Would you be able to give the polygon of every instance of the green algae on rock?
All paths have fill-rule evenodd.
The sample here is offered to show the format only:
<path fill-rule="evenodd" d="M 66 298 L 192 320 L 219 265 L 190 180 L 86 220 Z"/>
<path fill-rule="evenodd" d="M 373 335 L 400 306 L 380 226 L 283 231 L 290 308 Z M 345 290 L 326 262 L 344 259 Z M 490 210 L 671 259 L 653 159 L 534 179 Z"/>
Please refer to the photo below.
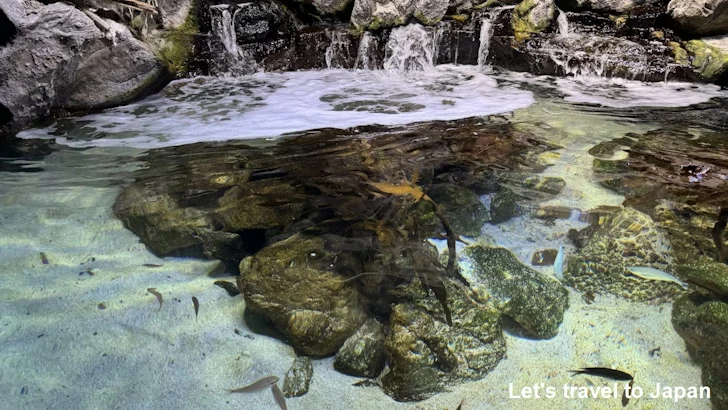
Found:
<path fill-rule="evenodd" d="M 460 283 L 447 279 L 445 284 L 452 313 L 453 326 L 448 326 L 438 302 L 427 296 L 419 284 L 413 283 L 398 290 L 397 304 L 393 307 L 390 319 L 390 330 L 386 340 L 389 371 L 382 379 L 384 391 L 398 401 L 422 400 L 444 389 L 445 384 L 467 380 L 476 380 L 485 376 L 505 356 L 505 342 L 502 334 L 500 313 L 489 301 L 478 298 Z"/>
<path fill-rule="evenodd" d="M 672 250 L 668 237 L 653 221 L 649 216 L 630 208 L 625 208 L 617 215 L 609 218 L 595 229 L 582 248 L 567 257 L 564 276 L 566 283 L 583 293 L 590 292 L 597 294 L 609 293 L 628 299 L 639 301 L 656 301 L 663 302 L 671 299 L 683 292 L 680 286 L 674 283 L 645 280 L 631 274 L 627 271 L 626 266 L 650 266 L 663 271 L 673 264 Z"/>
<path fill-rule="evenodd" d="M 511 190 L 507 188 L 501 188 L 499 191 L 492 195 L 490 205 L 490 223 L 496 224 L 505 222 L 519 215 L 519 209 L 517 201 L 521 198 Z"/>
<path fill-rule="evenodd" d="M 285 240 L 266 247 L 254 255 L 246 258 L 241 263 L 238 284 L 245 298 L 247 312 L 260 315 L 273 323 L 274 327 L 288 337 L 291 344 L 297 351 L 307 355 L 324 356 L 335 353 L 351 335 L 355 333 L 366 319 L 366 315 L 362 299 L 351 283 L 345 283 L 339 271 L 347 271 L 357 263 L 341 253 L 328 251 L 324 239 L 298 234 Z"/>
<path fill-rule="evenodd" d="M 493 298 L 493 302 L 500 311 L 517 322 L 527 331 L 530 336 L 538 338 L 550 338 L 555 336 L 562 321 L 564 313 L 569 306 L 568 292 L 559 282 L 521 263 L 512 252 L 504 248 L 494 248 L 477 245 L 466 248 L 466 253 L 473 261 L 474 274 L 478 279 L 478 283 L 472 286 L 477 287 L 482 285 Z"/>
<path fill-rule="evenodd" d="M 717 300 L 706 299 L 694 293 L 682 297 L 675 301 L 672 312 L 672 323 L 678 334 L 685 340 L 689 351 L 693 353 L 701 364 L 703 384 L 709 386 L 711 390 L 711 400 L 716 409 L 728 409 L 728 366 L 724 365 L 728 362 L 728 318 L 728 303 Z"/>
<path fill-rule="evenodd" d="M 533 34 L 541 32 L 549 26 L 553 20 L 556 12 L 556 7 L 553 0 L 524 0 L 517 5 L 513 11 L 511 21 L 511 25 L 514 32 L 516 41 L 520 42 L 528 38 Z"/>
<path fill-rule="evenodd" d="M 308 392 L 313 374 L 313 367 L 311 358 L 299 356 L 294 361 L 291 367 L 286 373 L 283 384 L 283 394 L 289 398 L 302 396 Z"/>
<path fill-rule="evenodd" d="M 438 184 L 433 186 L 428 190 L 428 194 L 441 208 L 443 213 L 457 233 L 467 236 L 478 236 L 480 233 L 480 227 L 489 220 L 490 216 L 488 210 L 481 202 L 476 194 L 470 190 L 453 184 Z"/>
<path fill-rule="evenodd" d="M 698 72 L 701 77 L 707 81 L 715 81 L 721 77 L 728 69 L 728 52 L 717 47 L 708 44 L 702 40 L 691 40 L 683 44 L 684 48 L 689 55 L 693 69 Z"/>
<path fill-rule="evenodd" d="M 334 363 L 334 368 L 338 371 L 345 374 L 362 377 L 375 378 L 381 373 L 385 365 L 386 355 L 384 343 L 385 335 L 385 327 L 375 319 L 370 318 L 345 342 L 336 355 Z"/>

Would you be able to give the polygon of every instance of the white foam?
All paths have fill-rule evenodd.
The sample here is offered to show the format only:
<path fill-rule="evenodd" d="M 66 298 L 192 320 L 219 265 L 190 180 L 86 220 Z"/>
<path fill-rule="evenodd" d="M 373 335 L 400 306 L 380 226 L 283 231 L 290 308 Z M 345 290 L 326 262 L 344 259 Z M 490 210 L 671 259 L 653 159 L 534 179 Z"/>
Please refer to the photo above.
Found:
<path fill-rule="evenodd" d="M 478 71 L 477 67 L 445 65 L 421 72 L 357 71 L 339 70 L 275 73 L 257 73 L 249 76 L 228 78 L 204 77 L 174 81 L 160 94 L 130 105 L 110 109 L 100 113 L 72 119 L 69 127 L 67 119 L 48 128 L 27 130 L 17 134 L 21 138 L 56 138 L 56 142 L 76 147 L 101 146 L 127 146 L 141 148 L 152 148 L 210 141 L 274 137 L 285 133 L 329 127 L 344 128 L 370 124 L 392 125 L 435 120 L 450 120 L 508 112 L 528 106 L 534 102 L 531 92 L 498 85 L 496 80 Z"/>
<path fill-rule="evenodd" d="M 593 104 L 613 108 L 658 107 L 684 107 L 706 102 L 713 98 L 728 98 L 728 92 L 722 90 L 716 84 L 706 84 L 679 82 L 645 82 L 620 78 L 609 78 L 593 76 L 563 77 L 557 78 L 549 76 L 536 76 L 529 74 L 504 72 L 497 77 L 505 80 L 531 84 L 555 90 L 562 94 L 565 102 Z"/>

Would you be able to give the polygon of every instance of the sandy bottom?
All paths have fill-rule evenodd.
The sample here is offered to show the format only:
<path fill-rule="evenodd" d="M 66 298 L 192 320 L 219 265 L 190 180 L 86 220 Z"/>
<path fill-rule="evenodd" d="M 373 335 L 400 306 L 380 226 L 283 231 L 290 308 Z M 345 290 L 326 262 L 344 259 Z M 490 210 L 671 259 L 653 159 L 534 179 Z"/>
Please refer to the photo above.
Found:
<path fill-rule="evenodd" d="M 35 183 L 40 174 L 14 174 L 14 185 L 0 189 L 0 276 L 0 409 L 278 409 L 269 391 L 252 394 L 230 394 L 226 390 L 240 387 L 268 374 L 283 378 L 295 357 L 293 350 L 279 340 L 251 332 L 243 320 L 244 300 L 230 295 L 212 283 L 224 276 L 219 262 L 156 257 L 110 213 L 119 188 L 57 188 Z M 616 367 L 636 374 L 636 384 L 651 392 L 655 383 L 671 386 L 700 386 L 700 370 L 687 355 L 684 343 L 670 325 L 671 305 L 649 306 L 601 296 L 588 306 L 577 293 L 571 293 L 571 303 L 558 337 L 540 342 L 507 335 L 507 357 L 483 380 L 462 384 L 421 403 L 397 403 L 375 387 L 352 387 L 359 379 L 334 372 L 331 358 L 315 361 L 313 379 L 309 394 L 288 400 L 289 409 L 455 409 L 463 398 L 463 409 L 621 409 L 621 390 L 617 399 L 564 399 L 562 385 L 599 386 L 608 384 L 594 377 L 569 377 L 568 370 L 585 366 Z M 643 399 L 630 403 L 630 408 L 679 409 L 709 409 L 709 400 L 686 400 L 676 404 L 668 399 Z M 509 382 L 517 393 L 525 386 L 543 383 L 557 389 L 556 399 L 509 399 Z M 523 232 L 519 218 L 488 233 L 505 239 L 504 232 Z M 162 308 L 146 289 L 154 287 L 165 296 Z M 199 318 L 195 318 L 191 296 L 200 299 Z M 534 247 L 544 236 L 534 233 Z"/>

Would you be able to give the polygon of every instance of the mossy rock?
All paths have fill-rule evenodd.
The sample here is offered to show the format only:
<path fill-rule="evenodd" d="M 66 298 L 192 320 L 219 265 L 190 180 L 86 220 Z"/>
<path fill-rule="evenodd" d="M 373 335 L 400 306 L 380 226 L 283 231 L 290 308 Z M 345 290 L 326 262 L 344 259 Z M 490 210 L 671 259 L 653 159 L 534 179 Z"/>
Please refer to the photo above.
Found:
<path fill-rule="evenodd" d="M 728 409 L 728 355 L 728 304 L 723 301 L 704 299 L 696 294 L 692 294 L 681 297 L 674 303 L 672 313 L 672 322 L 676 331 L 685 341 L 689 350 L 696 356 L 701 365 L 702 373 L 702 383 L 710 387 L 712 404 L 718 409 Z"/>
<path fill-rule="evenodd" d="M 425 293 L 419 283 L 413 283 L 398 290 L 398 303 L 393 307 L 390 319 L 390 329 L 385 343 L 390 370 L 382 379 L 384 391 L 398 401 L 413 401 L 422 400 L 444 389 L 447 383 L 481 379 L 505 356 L 505 343 L 502 332 L 500 314 L 490 302 L 474 295 L 468 295 L 469 291 L 461 284 L 446 279 L 445 284 L 453 322 L 453 326 L 448 326 L 440 303 Z"/>
<path fill-rule="evenodd" d="M 523 327 L 531 337 L 540 338 L 550 338 L 555 336 L 562 321 L 564 313 L 569 306 L 568 292 L 559 282 L 521 263 L 512 252 L 504 248 L 494 248 L 479 245 L 466 248 L 465 254 L 472 259 L 473 263 L 474 274 L 480 283 L 491 294 L 496 307 Z"/>
<path fill-rule="evenodd" d="M 548 28 L 554 19 L 556 8 L 553 0 L 522 0 L 514 9 L 512 13 L 511 24 L 515 37 L 516 41 L 520 43 L 530 37 L 532 34 L 539 33 Z"/>
<path fill-rule="evenodd" d="M 286 373 L 283 384 L 283 392 L 286 397 L 300 397 L 308 392 L 313 374 L 313 367 L 311 358 L 299 356 L 294 361 L 291 367 Z"/>
<path fill-rule="evenodd" d="M 491 218 L 488 210 L 475 193 L 468 189 L 452 184 L 438 184 L 428 190 L 428 194 L 440 207 L 444 215 L 455 231 L 460 234 L 467 236 L 478 236 L 481 231 L 481 227 Z"/>
<path fill-rule="evenodd" d="M 565 187 L 566 183 L 564 179 L 560 177 L 553 177 L 521 172 L 510 172 L 499 175 L 498 180 L 500 183 L 528 190 L 547 194 L 556 195 L 560 193 Z"/>
<path fill-rule="evenodd" d="M 291 344 L 302 355 L 325 356 L 335 353 L 351 335 L 355 333 L 367 318 L 361 296 L 351 282 L 345 282 L 344 272 L 349 275 L 359 273 L 356 269 L 361 263 L 352 256 L 341 252 L 329 251 L 323 238 L 298 234 L 267 247 L 252 256 L 245 258 L 240 264 L 240 274 L 237 286 L 242 290 L 246 304 L 246 312 L 262 316 L 273 324 L 276 329 L 288 337 Z"/>
<path fill-rule="evenodd" d="M 386 359 L 386 355 L 384 343 L 385 335 L 385 330 L 384 326 L 374 319 L 368 319 L 357 331 L 354 335 L 347 339 L 343 346 L 339 349 L 334 362 L 334 368 L 340 372 L 348 375 L 371 378 L 375 378 L 381 373 L 384 368 Z"/>
<path fill-rule="evenodd" d="M 189 70 L 189 65 L 194 55 L 194 46 L 195 38 L 199 33 L 199 26 L 195 12 L 191 11 L 181 26 L 171 29 L 162 36 L 164 42 L 158 50 L 158 57 L 165 65 L 170 73 L 175 75 L 181 77 L 187 74 Z"/>
<path fill-rule="evenodd" d="M 566 256 L 564 278 L 567 284 L 584 293 L 590 292 L 596 294 L 612 294 L 629 300 L 663 302 L 671 300 L 684 292 L 680 285 L 670 282 L 647 280 L 631 274 L 625 267 L 630 266 L 644 266 L 651 267 L 671 273 L 671 268 L 674 259 L 670 242 L 665 232 L 658 227 L 649 216 L 629 208 L 625 208 L 618 214 L 608 218 L 598 227 L 588 228 L 593 234 L 575 254 Z"/>
<path fill-rule="evenodd" d="M 728 70 L 728 53 L 721 50 L 716 47 L 707 44 L 701 40 L 692 40 L 684 43 L 685 49 L 690 56 L 693 69 L 698 72 L 701 77 L 707 81 L 715 81 L 724 73 Z"/>
<path fill-rule="evenodd" d="M 490 203 L 490 223 L 496 224 L 505 222 L 519 215 L 519 209 L 517 201 L 520 197 L 511 190 L 506 188 L 503 188 L 492 195 Z"/>
<path fill-rule="evenodd" d="M 719 297 L 728 297 L 728 265 L 704 257 L 695 262 L 684 265 L 681 265 L 676 268 L 676 274 L 684 280 L 696 285 L 703 290 L 711 293 Z"/>

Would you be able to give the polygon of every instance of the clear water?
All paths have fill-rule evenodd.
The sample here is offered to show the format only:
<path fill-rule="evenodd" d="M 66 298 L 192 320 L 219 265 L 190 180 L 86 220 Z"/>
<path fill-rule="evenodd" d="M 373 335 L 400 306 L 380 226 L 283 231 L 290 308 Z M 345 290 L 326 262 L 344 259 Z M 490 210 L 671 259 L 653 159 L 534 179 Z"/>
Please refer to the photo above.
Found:
<path fill-rule="evenodd" d="M 499 224 L 484 223 L 480 236 L 467 240 L 507 247 L 528 267 L 536 250 L 563 247 L 568 254 L 576 251 L 566 233 L 589 225 L 578 216 L 600 207 L 622 207 L 626 197 L 600 183 L 590 150 L 598 144 L 659 129 L 688 131 L 693 137 L 728 133 L 728 120 L 724 115 L 728 93 L 712 85 L 648 84 L 624 80 L 547 78 L 457 66 L 442 66 L 430 71 L 407 73 L 333 70 L 289 73 L 261 73 L 241 78 L 197 78 L 173 82 L 160 94 L 131 105 L 76 118 L 60 119 L 47 127 L 22 131 L 18 144 L 47 143 L 41 155 L 3 158 L 0 164 L 0 270 L 4 273 L 0 288 L 0 390 L 4 398 L 0 408 L 225 408 L 276 409 L 270 393 L 232 394 L 226 392 L 267 375 L 284 376 L 296 354 L 285 341 L 261 333 L 243 319 L 243 301 L 212 285 L 215 280 L 235 281 L 229 268 L 214 260 L 177 256 L 157 256 L 115 217 L 112 208 L 120 191 L 134 183 L 156 188 L 161 180 L 173 185 L 195 177 L 188 166 L 208 162 L 213 167 L 243 157 L 254 175 L 272 184 L 290 177 L 317 179 L 338 162 L 361 161 L 361 172 L 367 172 L 367 158 L 415 158 L 423 165 L 455 154 L 434 149 L 450 138 L 461 138 L 464 147 L 479 143 L 479 136 L 510 127 L 506 139 L 529 135 L 554 147 L 519 163 L 542 161 L 541 175 L 564 178 L 565 187 L 558 195 L 543 196 L 524 188 L 521 215 Z M 588 303 L 572 288 L 571 304 L 556 338 L 538 341 L 506 332 L 507 358 L 481 380 L 449 385 L 448 390 L 420 403 L 396 403 L 379 388 L 352 386 L 361 379 L 333 371 L 333 358 L 314 359 L 314 377 L 308 394 L 288 400 L 289 409 L 350 408 L 454 408 L 465 398 L 464 408 L 533 409 L 534 402 L 508 398 L 508 384 L 526 386 L 541 382 L 557 386 L 573 382 L 566 370 L 586 366 L 602 366 L 636 370 L 641 385 L 700 385 L 701 372 L 670 323 L 670 305 L 649 304 L 599 294 Z M 539 402 L 539 408 L 617 408 L 619 399 L 573 400 L 558 398 Z M 637 405 L 658 409 L 711 408 L 707 399 L 679 403 L 642 399 Z M 534 210 L 548 206 L 566 208 L 572 216 L 550 220 L 536 217 Z M 693 162 L 690 151 L 670 153 L 677 167 Z M 398 165 L 386 170 L 394 181 L 411 177 Z M 161 309 L 146 288 L 157 288 L 165 297 Z M 506 173 L 517 170 L 506 156 L 497 168 Z M 485 158 L 508 150 L 489 145 L 483 147 Z M 712 153 L 715 163 L 728 159 L 728 152 L 718 148 Z M 196 321 L 190 297 L 198 297 L 201 307 Z M 554 276 L 552 266 L 532 266 L 547 275 Z M 468 259 L 460 260 L 465 275 L 471 274 Z M 198 206 L 215 202 L 201 195 Z M 647 353 L 659 346 L 660 357 Z M 448 247 L 434 238 L 442 253 Z M 490 195 L 480 199 L 490 205 Z"/>

